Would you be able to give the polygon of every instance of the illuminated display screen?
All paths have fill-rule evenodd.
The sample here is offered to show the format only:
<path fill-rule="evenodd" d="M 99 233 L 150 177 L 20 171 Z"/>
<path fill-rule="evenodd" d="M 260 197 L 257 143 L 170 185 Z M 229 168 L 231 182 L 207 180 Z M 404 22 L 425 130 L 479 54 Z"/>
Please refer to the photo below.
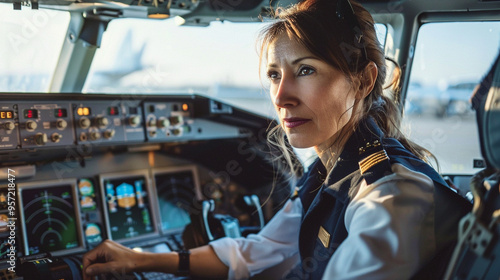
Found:
<path fill-rule="evenodd" d="M 156 187 L 160 212 L 162 231 L 181 228 L 185 227 L 190 221 L 189 211 L 192 207 L 193 202 L 196 198 L 195 193 L 195 183 L 193 173 L 192 170 L 155 174 Z"/>
<path fill-rule="evenodd" d="M 54 116 L 58 118 L 63 118 L 67 117 L 67 110 L 62 108 L 56 108 L 58 109 L 54 109 Z"/>
<path fill-rule="evenodd" d="M 0 111 L 0 119 L 11 119 L 15 116 L 13 116 L 13 111 Z"/>
<path fill-rule="evenodd" d="M 38 118 L 38 110 L 32 109 L 24 109 L 23 114 L 24 118 L 30 119 L 34 119 Z"/>
<path fill-rule="evenodd" d="M 78 224 L 76 218 L 76 212 L 71 184 L 61 186 L 47 186 L 36 188 L 22 189 L 21 196 L 22 196 L 24 216 L 23 216 L 26 233 L 27 241 L 28 254 L 34 254 L 46 251 L 51 252 L 79 247 L 78 230 Z"/>
<path fill-rule="evenodd" d="M 79 107 L 77 110 L 77 115 L 82 116 L 87 116 L 91 114 L 91 111 L 89 107 Z"/>
<path fill-rule="evenodd" d="M 108 115 L 113 116 L 119 115 L 119 111 L 118 107 L 108 107 Z"/>
<path fill-rule="evenodd" d="M 84 178 L 79 180 L 78 181 L 77 185 L 78 189 L 80 198 L 80 207 L 83 212 L 88 211 L 95 210 L 96 208 L 94 185 L 93 181 L 89 179 Z"/>
<path fill-rule="evenodd" d="M 109 220 L 109 228 L 112 239 L 117 240 L 137 237 L 154 232 L 154 227 L 151 215 L 151 212 L 145 177 L 141 175 L 125 178 L 104 179 L 103 184 L 106 199 L 107 213 Z"/>
<path fill-rule="evenodd" d="M 100 228 L 97 224 L 91 223 L 87 225 L 86 224 L 85 233 L 85 237 L 88 243 L 98 243 L 102 242 L 102 233 Z"/>

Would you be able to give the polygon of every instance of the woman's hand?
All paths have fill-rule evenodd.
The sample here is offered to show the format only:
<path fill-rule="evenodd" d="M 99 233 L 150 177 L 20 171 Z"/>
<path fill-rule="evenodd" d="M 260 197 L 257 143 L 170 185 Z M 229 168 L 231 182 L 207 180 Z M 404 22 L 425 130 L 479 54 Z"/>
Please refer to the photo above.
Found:
<path fill-rule="evenodd" d="M 90 280 L 94 276 L 102 274 L 110 273 L 118 275 L 124 275 L 136 271 L 142 271 L 141 265 L 144 263 L 146 256 L 110 240 L 106 240 L 95 248 L 85 254 L 83 258 L 83 276 L 85 280 Z"/>
<path fill-rule="evenodd" d="M 95 248 L 85 254 L 83 258 L 83 280 L 91 280 L 95 276 L 109 273 L 115 275 L 119 278 L 129 273 L 134 272 L 154 271 L 173 274 L 177 271 L 179 264 L 179 258 L 177 252 L 161 253 L 137 252 L 110 240 L 106 240 Z M 208 245 L 197 248 L 191 250 L 190 263 L 190 271 L 191 275 L 204 277 L 221 278 L 227 277 L 228 273 L 228 267 L 220 261 L 211 246 Z"/>

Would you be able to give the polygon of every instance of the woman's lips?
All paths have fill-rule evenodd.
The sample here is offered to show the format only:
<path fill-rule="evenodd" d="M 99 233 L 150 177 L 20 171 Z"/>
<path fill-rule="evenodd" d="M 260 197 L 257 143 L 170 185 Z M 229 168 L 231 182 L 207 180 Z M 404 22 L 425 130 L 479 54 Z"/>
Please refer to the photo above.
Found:
<path fill-rule="evenodd" d="M 304 124 L 310 121 L 310 119 L 294 118 L 284 118 L 283 120 L 285 127 L 290 128 L 294 128 Z"/>

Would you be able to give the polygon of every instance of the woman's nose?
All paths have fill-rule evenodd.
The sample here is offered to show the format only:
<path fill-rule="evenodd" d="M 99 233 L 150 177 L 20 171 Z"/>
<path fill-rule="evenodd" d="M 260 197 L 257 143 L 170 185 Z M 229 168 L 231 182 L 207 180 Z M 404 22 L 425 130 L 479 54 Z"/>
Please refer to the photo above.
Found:
<path fill-rule="evenodd" d="M 274 98 L 274 103 L 277 107 L 286 108 L 292 107 L 298 105 L 298 100 L 295 94 L 295 87 L 292 79 L 289 78 L 285 75 L 283 75 L 278 85 L 277 86 Z"/>

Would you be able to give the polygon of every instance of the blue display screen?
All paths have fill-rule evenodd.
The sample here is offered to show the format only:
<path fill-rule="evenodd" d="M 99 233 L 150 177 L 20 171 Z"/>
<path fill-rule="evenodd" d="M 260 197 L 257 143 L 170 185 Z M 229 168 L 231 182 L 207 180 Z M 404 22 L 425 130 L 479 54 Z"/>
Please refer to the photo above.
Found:
<path fill-rule="evenodd" d="M 195 184 L 192 170 L 169 173 L 155 174 L 156 189 L 158 196 L 158 202 L 159 206 L 162 229 L 164 231 L 183 228 L 190 223 L 190 209 L 192 206 L 195 199 Z"/>
<path fill-rule="evenodd" d="M 132 177 L 115 179 L 104 179 L 103 182 L 105 190 L 105 200 L 109 224 L 111 239 L 118 240 L 137 237 L 154 232 L 154 227 L 151 215 L 151 210 L 148 191 L 146 184 L 146 180 L 144 176 L 136 176 Z"/>

